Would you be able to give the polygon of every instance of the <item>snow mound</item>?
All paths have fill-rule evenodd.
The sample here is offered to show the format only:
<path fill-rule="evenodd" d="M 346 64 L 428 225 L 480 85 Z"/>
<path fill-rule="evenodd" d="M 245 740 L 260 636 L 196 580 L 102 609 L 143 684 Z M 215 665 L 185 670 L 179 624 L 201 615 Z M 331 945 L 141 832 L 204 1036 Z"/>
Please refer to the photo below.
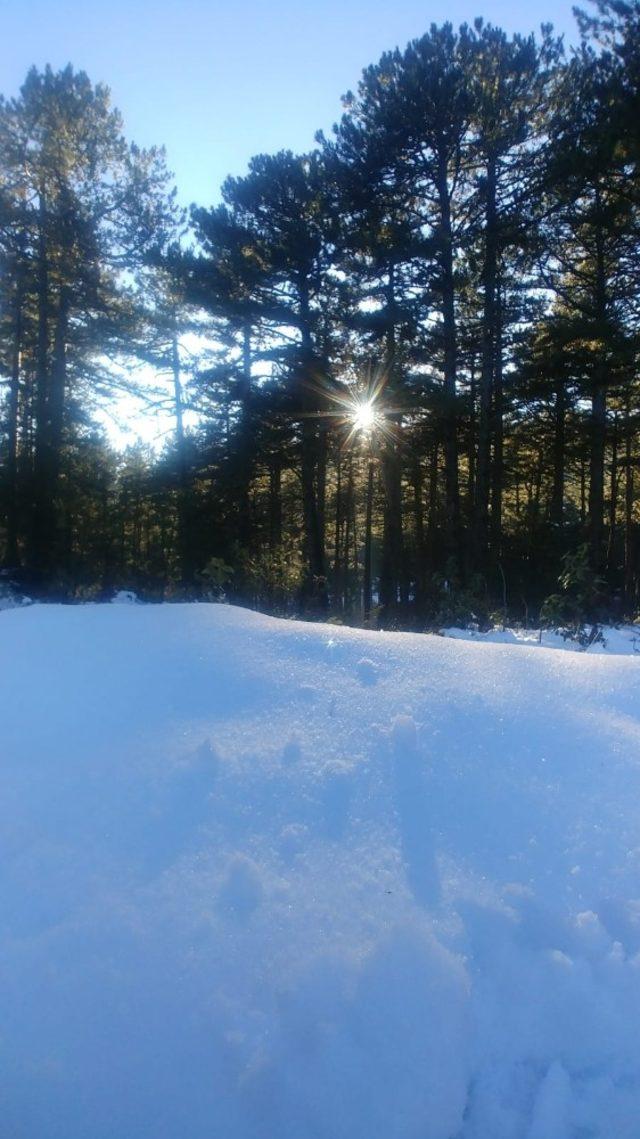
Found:
<path fill-rule="evenodd" d="M 3 771 L 1 854 L 0 964 L 0 1135 L 9 1139 L 277 1139 L 637 1139 L 640 1114 L 640 761 L 639 663 L 632 653 L 557 653 L 538 646 L 359 631 L 275 620 L 219 605 L 125 606 L 34 607 L 3 612 L 0 656 Z"/>

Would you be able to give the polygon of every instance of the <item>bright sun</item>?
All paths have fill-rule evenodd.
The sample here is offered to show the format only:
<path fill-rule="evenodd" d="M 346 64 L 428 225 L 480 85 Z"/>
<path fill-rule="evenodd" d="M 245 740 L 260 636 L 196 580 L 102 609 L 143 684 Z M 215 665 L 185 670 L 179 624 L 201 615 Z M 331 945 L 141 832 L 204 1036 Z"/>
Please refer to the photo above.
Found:
<path fill-rule="evenodd" d="M 371 399 L 367 401 L 359 402 L 354 409 L 353 414 L 353 430 L 367 433 L 371 431 L 376 422 L 376 412 Z"/>

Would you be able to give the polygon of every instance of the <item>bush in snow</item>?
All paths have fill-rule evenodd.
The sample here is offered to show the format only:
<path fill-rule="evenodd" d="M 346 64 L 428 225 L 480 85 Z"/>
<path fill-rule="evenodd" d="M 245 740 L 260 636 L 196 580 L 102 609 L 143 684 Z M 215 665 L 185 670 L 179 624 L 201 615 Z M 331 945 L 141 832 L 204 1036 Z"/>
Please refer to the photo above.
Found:
<path fill-rule="evenodd" d="M 225 599 L 224 587 L 230 582 L 234 574 L 234 568 L 227 564 L 221 557 L 211 557 L 198 576 L 204 585 L 206 599 L 214 601 L 220 601 Z"/>
<path fill-rule="evenodd" d="M 559 591 L 547 597 L 541 608 L 541 620 L 544 625 L 555 627 L 566 627 L 575 630 L 576 636 L 585 624 L 592 621 L 601 607 L 604 599 L 602 591 L 603 583 L 591 566 L 588 545 L 584 543 L 577 551 L 564 554 L 562 571 L 558 578 Z"/>
<path fill-rule="evenodd" d="M 0 571 L 0 610 L 10 609 L 32 604 L 32 599 L 21 593 L 16 584 L 9 577 L 6 571 Z"/>

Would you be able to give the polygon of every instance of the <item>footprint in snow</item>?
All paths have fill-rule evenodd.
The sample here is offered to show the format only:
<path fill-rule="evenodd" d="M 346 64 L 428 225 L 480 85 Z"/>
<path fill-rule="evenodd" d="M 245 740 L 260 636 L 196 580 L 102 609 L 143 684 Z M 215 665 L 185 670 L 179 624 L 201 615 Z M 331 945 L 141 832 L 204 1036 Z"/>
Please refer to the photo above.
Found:
<path fill-rule="evenodd" d="M 240 921 L 246 921 L 260 905 L 264 896 L 264 889 L 259 869 L 256 863 L 246 855 L 237 855 L 232 858 L 218 895 L 218 907 L 230 917 Z"/>
<path fill-rule="evenodd" d="M 301 759 L 302 753 L 301 743 L 296 735 L 292 734 L 282 749 L 282 760 L 285 765 L 290 765 L 295 763 Z"/>
<path fill-rule="evenodd" d="M 352 765 L 336 760 L 327 764 L 323 772 L 323 778 L 321 788 L 321 801 L 324 819 L 325 831 L 329 838 L 336 839 L 341 837 L 345 831 L 348 823 L 354 791 L 353 770 Z"/>
<path fill-rule="evenodd" d="M 356 673 L 360 682 L 364 686 L 372 686 L 376 684 L 379 672 L 377 665 L 373 661 L 368 658 L 361 658 L 356 665 Z"/>
<path fill-rule="evenodd" d="M 219 755 L 209 739 L 205 738 L 194 753 L 194 767 L 207 774 L 212 779 L 216 777 L 219 771 L 220 761 Z"/>
<path fill-rule="evenodd" d="M 391 730 L 391 737 L 393 749 L 392 772 L 394 795 L 399 824 L 401 849 L 407 875 L 407 879 L 416 901 L 427 908 L 437 905 L 440 899 L 440 882 L 433 836 L 434 822 L 425 761 L 418 745 L 417 725 L 410 715 L 400 715 L 394 719 Z"/>

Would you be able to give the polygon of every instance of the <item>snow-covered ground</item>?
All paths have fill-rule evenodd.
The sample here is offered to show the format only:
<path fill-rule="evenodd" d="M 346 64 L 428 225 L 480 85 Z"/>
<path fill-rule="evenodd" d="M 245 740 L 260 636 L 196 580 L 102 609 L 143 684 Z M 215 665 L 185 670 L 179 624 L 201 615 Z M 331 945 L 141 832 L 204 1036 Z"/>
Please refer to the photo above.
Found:
<path fill-rule="evenodd" d="M 474 640 L 486 643 L 513 644 L 561 649 L 568 651 L 584 651 L 594 654 L 610 653 L 626 655 L 640 654 L 640 625 L 606 626 L 593 626 L 587 625 L 583 627 L 583 644 L 576 636 L 575 631 L 554 629 L 492 628 L 485 632 L 474 629 L 451 627 L 442 630 L 442 635 L 459 640 Z"/>
<path fill-rule="evenodd" d="M 221 605 L 47 607 L 8 610 L 0 616 L 0 745 L 2 756 L 0 955 L 0 1136 L 4 1139 L 639 1139 L 640 1122 L 640 660 L 634 655 L 555 652 L 546 648 L 360 631 L 274 620 Z"/>

